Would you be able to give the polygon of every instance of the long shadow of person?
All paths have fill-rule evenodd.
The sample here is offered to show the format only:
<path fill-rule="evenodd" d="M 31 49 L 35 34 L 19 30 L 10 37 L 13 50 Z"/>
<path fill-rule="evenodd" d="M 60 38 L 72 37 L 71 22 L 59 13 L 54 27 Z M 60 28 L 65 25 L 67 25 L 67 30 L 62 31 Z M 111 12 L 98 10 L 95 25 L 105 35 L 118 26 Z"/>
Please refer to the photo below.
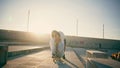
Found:
<path fill-rule="evenodd" d="M 76 68 L 80 68 L 78 66 L 71 62 L 67 59 L 64 60 L 66 61 Z"/>
<path fill-rule="evenodd" d="M 78 66 L 66 59 L 64 60 L 68 63 L 61 62 L 57 62 L 58 66 L 58 68 L 73 68 L 71 66 L 71 64 L 74 68 L 80 68 Z M 69 63 L 70 65 L 66 64 Z"/>
<path fill-rule="evenodd" d="M 68 64 L 60 62 L 57 62 L 58 66 L 58 68 L 73 68 L 68 65 Z"/>

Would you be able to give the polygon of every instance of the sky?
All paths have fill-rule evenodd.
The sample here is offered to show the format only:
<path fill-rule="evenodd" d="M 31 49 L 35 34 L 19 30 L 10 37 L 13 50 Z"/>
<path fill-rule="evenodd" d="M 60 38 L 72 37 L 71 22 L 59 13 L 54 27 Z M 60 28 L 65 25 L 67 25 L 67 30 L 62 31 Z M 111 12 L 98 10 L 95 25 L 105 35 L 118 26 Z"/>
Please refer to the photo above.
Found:
<path fill-rule="evenodd" d="M 102 38 L 103 38 L 103 23 L 104 25 L 104 38 L 109 39 L 119 39 L 120 41 L 120 0 L 0 0 L 0 29 L 16 30 L 21 31 L 27 31 L 28 16 L 29 14 L 29 31 L 42 34 L 49 33 L 53 30 L 56 30 L 61 31 L 66 35 L 71 35 L 76 36 L 76 24 L 78 20 L 78 34 L 77 36 L 87 37 Z M 27 13 L 29 12 L 30 14 Z"/>

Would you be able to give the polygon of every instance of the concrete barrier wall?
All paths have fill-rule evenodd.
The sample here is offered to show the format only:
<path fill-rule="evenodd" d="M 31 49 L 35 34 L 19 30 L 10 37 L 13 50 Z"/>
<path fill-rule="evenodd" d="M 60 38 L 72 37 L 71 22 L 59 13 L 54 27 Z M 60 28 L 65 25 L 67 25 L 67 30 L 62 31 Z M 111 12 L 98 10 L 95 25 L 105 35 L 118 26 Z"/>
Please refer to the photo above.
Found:
<path fill-rule="evenodd" d="M 76 47 L 91 48 L 95 48 L 95 49 L 99 48 L 110 49 L 120 49 L 120 40 L 103 39 L 97 38 L 82 37 L 74 36 L 66 36 L 67 41 L 67 45 L 69 46 Z M 8 41 L 11 42 L 18 42 L 29 43 L 44 44 L 49 44 L 50 36 L 49 34 L 43 35 L 36 35 L 32 33 L 28 32 L 17 31 L 5 30 L 0 30 L 0 42 Z"/>
<path fill-rule="evenodd" d="M 37 44 L 48 44 L 49 36 L 50 35 L 38 35 L 34 33 L 30 32 L 17 31 L 9 30 L 4 30 L 0 29 L 0 42 L 21 42 L 26 43 L 30 43 L 34 44 L 32 43 Z"/>
<path fill-rule="evenodd" d="M 106 49 L 120 49 L 120 40 L 116 40 L 106 39 L 92 38 L 80 37 L 72 36 L 68 36 L 66 37 L 67 41 L 67 45 L 69 46 L 76 47 L 89 48 L 93 48 L 97 49 L 101 48 Z"/>

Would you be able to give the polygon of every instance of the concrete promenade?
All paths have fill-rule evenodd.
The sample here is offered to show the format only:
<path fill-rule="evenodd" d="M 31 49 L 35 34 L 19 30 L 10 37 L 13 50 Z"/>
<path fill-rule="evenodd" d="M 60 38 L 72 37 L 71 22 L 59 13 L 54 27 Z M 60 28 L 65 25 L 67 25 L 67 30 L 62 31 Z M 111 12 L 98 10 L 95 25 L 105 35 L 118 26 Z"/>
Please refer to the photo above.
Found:
<path fill-rule="evenodd" d="M 51 59 L 51 54 L 50 49 L 48 49 L 32 54 L 21 57 L 11 60 L 9 60 L 5 66 L 2 68 L 84 68 L 83 64 L 81 62 L 75 53 L 72 48 L 68 47 L 67 48 L 67 49 L 65 53 L 66 55 L 66 60 L 62 60 L 65 62 L 63 63 L 58 62 L 56 63 L 57 64 L 53 63 L 52 57 Z"/>

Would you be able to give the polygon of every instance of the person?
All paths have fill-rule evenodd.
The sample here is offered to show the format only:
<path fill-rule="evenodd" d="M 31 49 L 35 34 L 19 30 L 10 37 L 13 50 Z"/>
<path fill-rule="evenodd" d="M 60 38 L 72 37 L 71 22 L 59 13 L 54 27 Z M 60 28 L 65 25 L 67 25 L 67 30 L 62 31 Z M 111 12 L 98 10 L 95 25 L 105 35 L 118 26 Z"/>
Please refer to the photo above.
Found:
<path fill-rule="evenodd" d="M 61 58 L 65 55 L 64 52 L 64 43 L 61 35 L 58 31 L 54 30 L 53 30 L 51 34 L 50 45 L 51 50 L 52 54 L 53 62 L 60 61 L 61 61 Z"/>

